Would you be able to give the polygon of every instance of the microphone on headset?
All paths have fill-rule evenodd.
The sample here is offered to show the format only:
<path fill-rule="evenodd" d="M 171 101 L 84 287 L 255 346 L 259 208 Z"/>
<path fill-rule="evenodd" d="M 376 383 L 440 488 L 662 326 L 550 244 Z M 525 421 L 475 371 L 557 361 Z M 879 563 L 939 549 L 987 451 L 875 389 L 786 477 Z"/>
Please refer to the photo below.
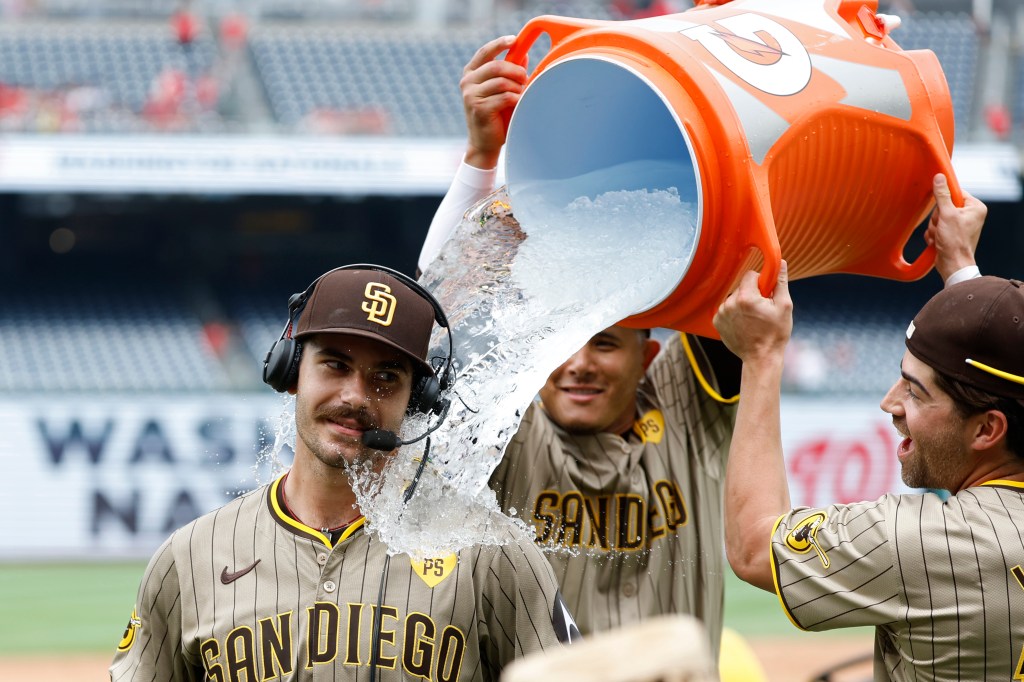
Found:
<path fill-rule="evenodd" d="M 383 429 L 373 429 L 363 433 L 361 440 L 363 445 L 371 449 L 381 451 L 391 451 L 406 443 L 395 432 Z"/>
<path fill-rule="evenodd" d="M 415 438 L 408 440 L 403 440 L 395 432 L 384 429 L 373 429 L 363 433 L 361 439 L 362 444 L 370 449 L 388 452 L 404 445 L 415 443 L 425 438 L 439 428 L 446 418 L 451 401 L 444 398 L 441 402 L 441 408 L 438 420 L 423 433 Z"/>

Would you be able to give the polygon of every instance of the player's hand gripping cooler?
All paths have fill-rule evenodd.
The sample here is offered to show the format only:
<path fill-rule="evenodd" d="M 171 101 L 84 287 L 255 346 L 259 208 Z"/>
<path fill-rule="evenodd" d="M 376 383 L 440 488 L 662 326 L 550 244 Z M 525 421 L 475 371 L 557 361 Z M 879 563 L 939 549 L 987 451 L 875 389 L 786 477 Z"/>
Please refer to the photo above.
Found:
<path fill-rule="evenodd" d="M 715 310 L 746 269 L 761 269 L 760 289 L 766 294 L 773 290 L 782 256 L 788 260 L 791 280 L 838 271 L 909 281 L 924 276 L 935 262 L 932 247 L 909 263 L 904 257 L 905 244 L 932 207 L 932 176 L 940 171 L 948 177 L 955 204 L 963 203 L 950 162 L 955 124 L 948 86 L 934 53 L 926 50 L 905 51 L 888 35 L 899 19 L 876 14 L 878 0 L 697 0 L 697 7 L 683 13 L 633 21 L 614 22 L 539 16 L 526 24 L 506 58 L 524 64 L 530 47 L 543 32 L 551 36 L 551 49 L 537 65 L 509 123 L 505 168 L 512 208 L 523 225 L 539 222 L 579 197 L 619 191 L 671 189 L 695 206 L 696 234 L 688 264 L 666 288 L 666 294 L 625 321 L 631 327 L 669 327 L 717 338 L 711 320 Z M 633 222 L 627 226 L 642 241 L 646 227 Z M 557 229 L 557 219 L 544 229 Z"/>

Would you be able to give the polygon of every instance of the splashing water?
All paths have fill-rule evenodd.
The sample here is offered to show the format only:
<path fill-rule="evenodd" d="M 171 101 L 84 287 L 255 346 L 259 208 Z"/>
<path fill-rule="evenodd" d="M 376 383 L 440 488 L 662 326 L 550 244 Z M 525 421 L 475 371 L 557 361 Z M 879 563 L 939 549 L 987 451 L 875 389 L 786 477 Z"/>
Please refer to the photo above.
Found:
<path fill-rule="evenodd" d="M 381 472 L 361 462 L 347 468 L 359 505 L 367 519 L 367 530 L 380 536 L 392 554 L 407 553 L 418 557 L 443 555 L 474 544 L 502 544 L 514 536 L 532 542 L 533 530 L 522 521 L 502 513 L 487 483 L 522 416 L 549 374 L 599 331 L 651 306 L 673 290 L 686 272 L 696 244 L 695 207 L 674 191 L 616 191 L 575 200 L 543 220 L 532 214 L 530 225 L 521 225 L 512 214 L 507 193 L 502 188 L 471 209 L 420 280 L 445 309 L 454 339 L 458 382 L 448 396 L 453 401 L 447 420 L 433 435 L 428 462 L 409 502 L 403 499 L 424 455 L 420 444 L 405 446 Z M 259 481 L 277 476 L 288 466 L 278 455 L 295 444 L 294 399 L 286 396 L 273 442 L 260 456 L 255 472 Z M 426 416 L 406 418 L 400 435 L 406 440 L 424 433 L 432 422 Z M 431 354 L 439 363 L 447 354 L 447 334 L 435 329 Z"/>
<path fill-rule="evenodd" d="M 356 475 L 356 493 L 370 531 L 377 533 L 392 551 L 422 556 L 443 554 L 477 543 L 505 542 L 512 533 L 532 540 L 532 530 L 521 521 L 502 514 L 487 483 L 522 416 L 549 374 L 599 331 L 651 306 L 673 290 L 686 272 L 695 246 L 695 207 L 673 190 L 610 192 L 591 199 L 579 198 L 549 220 L 521 226 L 513 216 L 505 190 L 499 190 L 472 209 L 420 280 L 446 310 L 454 338 L 458 375 L 448 419 L 433 435 L 429 462 L 408 506 L 401 500 L 422 455 L 418 445 L 403 446 L 394 462 L 380 475 Z M 406 419 L 402 436 L 409 439 L 426 431 L 427 418 Z M 443 358 L 448 350 L 445 332 L 437 329 L 432 340 L 432 357 Z"/>
<path fill-rule="evenodd" d="M 292 463 L 296 436 L 295 421 L 295 399 L 293 395 L 284 392 L 281 397 L 281 409 L 276 420 L 275 429 L 271 440 L 267 441 L 265 436 L 261 437 L 261 446 L 252 469 L 253 480 L 264 483 L 274 480 L 287 471 Z"/>

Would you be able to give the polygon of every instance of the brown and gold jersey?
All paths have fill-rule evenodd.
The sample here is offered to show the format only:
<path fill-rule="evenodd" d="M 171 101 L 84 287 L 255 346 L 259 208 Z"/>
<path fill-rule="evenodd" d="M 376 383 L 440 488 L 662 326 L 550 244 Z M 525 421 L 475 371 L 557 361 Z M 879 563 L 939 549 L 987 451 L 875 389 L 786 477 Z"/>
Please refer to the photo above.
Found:
<path fill-rule="evenodd" d="M 417 561 L 402 553 L 388 558 L 386 545 L 364 531 L 361 518 L 335 540 L 288 517 L 282 505 L 278 479 L 177 530 L 159 549 L 146 570 L 130 622 L 110 668 L 111 680 L 300 680 L 367 680 L 373 649 L 377 649 L 377 680 L 419 679 L 461 681 L 497 680 L 503 667 L 514 658 L 559 645 L 575 627 L 557 591 L 557 583 L 542 553 L 528 542 L 470 548 L 454 554 Z M 379 608 L 380 632 L 373 637 L 373 621 Z"/>
<path fill-rule="evenodd" d="M 735 408 L 717 399 L 701 386 L 686 352 L 690 349 L 710 390 L 720 390 L 699 341 L 674 333 L 649 369 L 639 391 L 638 415 L 632 432 L 624 437 L 614 434 L 573 435 L 558 427 L 536 403 L 530 407 L 490 481 L 504 510 L 532 524 L 539 544 L 545 547 L 567 603 L 583 633 L 607 630 L 661 614 L 686 613 L 702 619 L 709 632 L 716 655 L 722 623 L 723 570 L 722 488 Z"/>
<path fill-rule="evenodd" d="M 770 543 L 777 590 L 784 609 L 797 627 L 813 630 L 875 625 L 875 679 L 919 682 L 943 680 L 1024 680 L 1024 564 L 1024 483 L 994 481 L 964 490 L 944 501 L 934 494 L 886 495 L 876 501 L 792 511 L 780 518 Z"/>

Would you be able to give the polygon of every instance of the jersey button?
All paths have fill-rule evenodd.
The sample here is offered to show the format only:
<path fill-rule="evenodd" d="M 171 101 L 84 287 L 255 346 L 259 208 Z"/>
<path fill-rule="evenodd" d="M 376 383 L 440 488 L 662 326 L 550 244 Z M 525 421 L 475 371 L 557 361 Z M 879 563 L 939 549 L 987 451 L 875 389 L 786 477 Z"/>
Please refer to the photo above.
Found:
<path fill-rule="evenodd" d="M 326 564 L 328 557 L 326 553 L 322 552 L 317 555 L 317 563 L 322 566 Z"/>
<path fill-rule="evenodd" d="M 622 592 L 624 596 L 628 597 L 632 597 L 636 592 L 635 584 L 626 582 L 622 587 Z"/>
<path fill-rule="evenodd" d="M 323 588 L 327 593 L 332 593 L 336 590 L 337 586 L 335 582 L 328 580 L 323 584 Z"/>

